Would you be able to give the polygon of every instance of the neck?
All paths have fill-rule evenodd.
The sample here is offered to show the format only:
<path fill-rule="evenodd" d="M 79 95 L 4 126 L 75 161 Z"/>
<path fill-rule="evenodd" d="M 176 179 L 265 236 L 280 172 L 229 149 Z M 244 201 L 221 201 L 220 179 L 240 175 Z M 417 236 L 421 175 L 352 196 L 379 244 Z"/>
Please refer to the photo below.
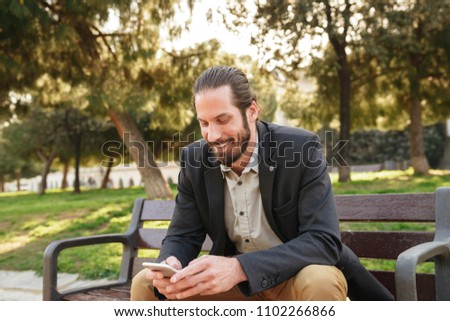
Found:
<path fill-rule="evenodd" d="M 252 159 L 252 155 L 255 147 L 255 141 L 250 141 L 247 145 L 245 152 L 241 155 L 242 156 L 231 165 L 231 169 L 238 175 L 240 176 Z"/>
<path fill-rule="evenodd" d="M 250 129 L 250 138 L 245 150 L 242 154 L 240 158 L 234 162 L 231 166 L 231 168 L 236 174 L 240 176 L 252 159 L 252 155 L 256 145 L 257 139 L 257 132 L 256 123 L 255 126 L 251 126 Z"/>

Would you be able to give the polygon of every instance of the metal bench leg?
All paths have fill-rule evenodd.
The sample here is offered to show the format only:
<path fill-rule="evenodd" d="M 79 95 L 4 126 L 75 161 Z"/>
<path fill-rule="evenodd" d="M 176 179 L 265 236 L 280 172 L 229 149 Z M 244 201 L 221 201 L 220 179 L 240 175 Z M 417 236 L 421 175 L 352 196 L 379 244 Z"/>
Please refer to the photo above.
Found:
<path fill-rule="evenodd" d="M 450 301 L 450 253 L 443 255 L 437 256 L 435 260 L 436 276 L 436 300 Z"/>

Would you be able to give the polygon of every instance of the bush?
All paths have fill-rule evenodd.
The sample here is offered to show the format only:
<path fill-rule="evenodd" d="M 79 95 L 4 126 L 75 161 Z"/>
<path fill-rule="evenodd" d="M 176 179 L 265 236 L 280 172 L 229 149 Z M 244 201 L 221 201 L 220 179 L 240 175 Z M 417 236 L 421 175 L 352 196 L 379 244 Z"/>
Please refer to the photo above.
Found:
<path fill-rule="evenodd" d="M 346 162 L 350 165 L 377 164 L 382 164 L 387 161 L 400 162 L 404 162 L 410 160 L 409 151 L 409 142 L 408 129 L 401 131 L 392 130 L 388 131 L 371 130 L 365 131 L 356 131 L 352 133 L 348 148 L 350 148 L 350 159 Z M 441 124 L 437 124 L 430 126 L 424 127 L 424 135 L 425 153 L 431 167 L 437 167 L 444 153 L 445 127 Z M 338 142 L 339 132 L 329 129 L 323 129 L 318 133 L 325 147 L 328 164 L 333 156 L 330 152 Z"/>

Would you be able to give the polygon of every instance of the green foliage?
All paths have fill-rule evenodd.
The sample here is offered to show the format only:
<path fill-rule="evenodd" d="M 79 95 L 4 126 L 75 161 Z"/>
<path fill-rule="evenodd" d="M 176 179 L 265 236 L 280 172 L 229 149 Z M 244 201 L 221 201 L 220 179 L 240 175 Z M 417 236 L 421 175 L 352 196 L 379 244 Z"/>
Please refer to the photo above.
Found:
<path fill-rule="evenodd" d="M 445 35 L 449 35 L 450 29 L 450 2 L 443 0 L 408 1 L 401 5 L 396 1 L 384 0 L 386 1 L 368 1 L 372 9 L 365 19 L 373 27 L 364 31 L 363 36 L 367 41 L 366 52 L 377 60 L 380 73 L 388 76 L 380 79 L 380 85 L 385 89 L 380 93 L 390 92 L 395 94 L 395 98 L 399 105 L 407 106 L 407 100 L 416 97 L 421 100 L 421 104 L 427 118 L 434 116 L 434 120 L 446 118 L 450 113 L 448 87 L 450 64 L 449 55 L 446 53 L 448 49 L 448 41 L 441 38 Z"/>
<path fill-rule="evenodd" d="M 432 168 L 436 168 L 441 160 L 444 154 L 445 145 L 444 144 L 446 137 L 445 128 L 443 124 L 440 124 L 435 126 L 428 126 L 424 128 L 425 152 L 427 158 L 429 163 Z"/>
<path fill-rule="evenodd" d="M 405 163 L 409 158 L 409 142 L 408 129 L 403 130 L 398 130 L 382 131 L 378 130 L 356 131 L 352 133 L 349 144 L 350 150 L 350 159 L 346 162 L 350 165 L 382 164 L 386 161 L 398 162 Z M 444 153 L 445 130 L 442 124 L 424 127 L 425 153 L 431 167 L 437 167 Z M 333 156 L 331 152 L 337 141 L 333 141 L 332 137 L 339 137 L 335 130 L 320 130 L 321 141 L 325 144 L 327 159 L 330 165 Z"/>
<path fill-rule="evenodd" d="M 271 1 L 257 2 L 252 9 L 241 2 L 233 2 L 227 7 L 234 17 L 233 24 L 240 27 L 255 23 L 258 29 L 252 39 L 253 44 L 257 45 L 264 64 L 287 75 L 280 104 L 287 117 L 296 120 L 299 126 L 315 130 L 325 127 L 337 128 L 342 125 L 343 116 L 341 91 L 343 83 L 338 75 L 342 67 L 341 58 L 345 55 L 351 72 L 350 107 L 351 130 L 373 129 L 390 130 L 404 128 L 412 122 L 409 107 L 412 100 L 421 106 L 423 123 L 430 124 L 442 121 L 450 115 L 449 75 L 450 6 L 447 0 L 408 1 L 400 3 L 394 0 L 372 1 Z M 421 150 L 420 137 L 410 146 L 404 143 L 409 141 L 404 139 L 397 149 L 398 155 L 389 154 L 398 159 L 410 154 L 416 155 Z M 438 145 L 430 146 L 428 141 L 424 144 L 426 156 L 435 165 L 440 156 Z M 304 75 L 314 82 L 314 91 L 305 90 L 300 80 Z M 302 52 L 306 45 L 304 39 L 313 40 L 311 49 L 306 53 Z M 412 133 L 420 133 L 420 124 L 413 128 Z M 412 151 L 405 151 L 406 145 Z M 416 119 L 411 123 L 418 124 Z"/>
<path fill-rule="evenodd" d="M 60 115 L 54 112 L 48 112 L 35 108 L 30 113 L 27 117 L 11 124 L 3 130 L 3 136 L 7 142 L 9 152 L 14 156 L 23 158 L 38 157 L 51 154 L 60 146 L 67 143 L 64 139 L 64 135 L 62 131 Z"/>
<path fill-rule="evenodd" d="M 152 123 L 144 125 L 162 133 L 181 131 L 190 124 L 193 117 L 189 104 L 191 80 L 217 56 L 219 44 L 216 40 L 194 46 L 181 52 L 167 52 L 162 48 L 161 43 L 179 36 L 186 22 L 174 19 L 176 10 L 181 10 L 181 1 L 153 1 L 125 0 L 76 2 L 78 1 L 24 1 L 7 0 L 0 2 L 1 12 L 0 32 L 3 39 L 7 39 L 0 48 L 0 82 L 5 85 L 0 90 L 0 105 L 1 119 L 9 121 L 18 114 L 11 111 L 7 100 L 9 91 L 32 94 L 34 107 L 53 111 L 55 115 L 71 109 L 70 117 L 63 117 L 63 131 L 71 144 L 63 144 L 62 148 L 55 148 L 63 164 L 71 157 L 66 147 L 70 145 L 78 148 L 75 159 L 81 154 L 79 148 L 82 141 L 95 142 L 85 147 L 84 155 L 92 156 L 92 145 L 98 145 L 98 130 L 92 135 L 91 127 L 100 117 L 107 118 L 112 110 L 133 114 L 138 121 L 142 118 L 150 119 Z M 44 130 L 55 131 L 46 135 L 50 138 L 62 134 L 53 126 L 44 126 Z M 105 23 L 117 17 L 117 27 Z M 20 136 L 24 140 L 27 133 L 26 129 Z M 159 138 L 150 137 L 149 140 L 165 139 L 167 136 Z M 119 132 L 130 130 L 127 128 L 117 128 Z M 23 124 L 18 122 L 13 127 L 19 127 Z M 35 144 L 31 149 L 38 148 L 39 144 Z M 152 117 L 141 117 L 145 113 Z M 45 148 L 52 144 L 41 144 Z M 89 116 L 98 118 L 90 121 Z M 52 155 L 53 149 L 45 154 Z M 29 150 L 28 156 L 36 150 Z M 189 1 L 191 10 L 194 3 Z M 19 104 L 15 104 L 18 112 Z M 28 118 L 20 117 L 22 121 Z"/>

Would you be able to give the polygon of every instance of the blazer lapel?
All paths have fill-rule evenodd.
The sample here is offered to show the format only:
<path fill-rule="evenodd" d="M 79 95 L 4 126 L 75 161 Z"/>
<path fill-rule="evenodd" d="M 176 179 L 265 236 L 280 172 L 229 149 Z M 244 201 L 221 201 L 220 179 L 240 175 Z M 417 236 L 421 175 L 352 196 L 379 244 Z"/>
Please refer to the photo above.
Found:
<path fill-rule="evenodd" d="M 264 211 L 269 224 L 274 232 L 279 237 L 281 241 L 286 242 L 287 240 L 285 236 L 280 231 L 273 216 L 272 205 L 273 192 L 274 184 L 274 180 L 277 168 L 277 165 L 274 159 L 276 148 L 276 142 L 272 139 L 271 134 L 268 130 L 265 123 L 259 121 L 257 126 L 258 130 L 259 144 L 259 155 L 260 159 L 259 168 L 259 176 L 260 190 Z"/>
<path fill-rule="evenodd" d="M 223 177 L 219 165 L 213 162 L 213 166 L 209 168 L 205 171 L 204 176 L 207 194 L 211 230 L 216 234 L 212 237 L 213 244 L 212 253 L 224 253 L 227 238 L 224 221 L 224 186 Z"/>

